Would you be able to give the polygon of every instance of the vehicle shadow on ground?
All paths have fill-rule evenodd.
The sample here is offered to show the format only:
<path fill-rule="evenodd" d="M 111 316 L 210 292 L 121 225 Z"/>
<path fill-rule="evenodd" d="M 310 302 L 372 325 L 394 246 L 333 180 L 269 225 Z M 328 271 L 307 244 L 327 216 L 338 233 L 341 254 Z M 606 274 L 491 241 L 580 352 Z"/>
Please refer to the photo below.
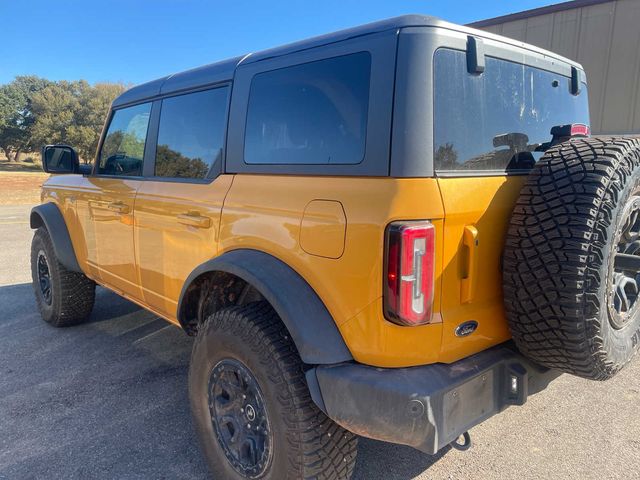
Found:
<path fill-rule="evenodd" d="M 190 416 L 187 387 L 187 379 L 192 339 L 178 329 L 128 301 L 104 289 L 98 288 L 95 308 L 89 321 L 76 327 L 56 329 L 41 320 L 37 311 L 31 284 L 0 286 L 0 420 L 5 448 L 0 450 L 0 478 L 24 479 L 31 478 L 147 478 L 204 479 L 209 478 L 198 447 Z M 361 439 L 354 478 L 360 480 L 370 479 L 408 480 L 422 473 L 439 460 L 443 454 L 428 456 L 408 447 Z"/>
<path fill-rule="evenodd" d="M 392 480 L 409 480 L 423 473 L 440 460 L 452 447 L 446 447 L 435 455 L 427 455 L 410 447 L 361 438 L 359 442 L 358 455 L 353 480 L 387 479 Z"/>

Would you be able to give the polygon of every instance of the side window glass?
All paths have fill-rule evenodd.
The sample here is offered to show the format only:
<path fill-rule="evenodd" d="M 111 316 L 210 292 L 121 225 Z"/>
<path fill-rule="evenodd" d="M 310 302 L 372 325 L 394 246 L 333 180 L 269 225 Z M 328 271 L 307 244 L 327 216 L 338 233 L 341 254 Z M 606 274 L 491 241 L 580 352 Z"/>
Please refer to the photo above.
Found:
<path fill-rule="evenodd" d="M 218 166 L 221 162 L 227 113 L 228 87 L 165 98 L 162 102 L 155 163 L 155 177 L 205 179 L 214 166 Z"/>
<path fill-rule="evenodd" d="M 346 164 L 359 164 L 364 158 L 369 101 L 371 57 L 367 51 L 298 65 L 256 74 L 251 83 L 245 136 L 244 161 L 248 164 L 287 164 L 291 165 Z"/>
<path fill-rule="evenodd" d="M 143 104 L 116 110 L 113 115 L 100 153 L 98 173 L 105 175 L 138 176 L 142 174 L 142 166 L 147 132 L 151 108 L 151 103 Z"/>

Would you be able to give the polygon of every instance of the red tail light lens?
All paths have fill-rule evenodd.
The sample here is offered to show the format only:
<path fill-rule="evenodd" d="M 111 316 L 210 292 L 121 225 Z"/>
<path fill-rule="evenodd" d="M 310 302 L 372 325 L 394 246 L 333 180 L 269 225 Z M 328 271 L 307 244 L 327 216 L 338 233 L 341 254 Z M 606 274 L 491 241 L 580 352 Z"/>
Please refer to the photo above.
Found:
<path fill-rule="evenodd" d="M 385 317 L 392 322 L 404 325 L 413 326 L 427 323 L 431 320 L 434 292 L 435 232 L 434 226 L 429 221 L 415 221 L 411 222 L 394 222 L 387 227 L 386 240 L 386 256 L 384 293 Z"/>
<path fill-rule="evenodd" d="M 564 141 L 571 137 L 589 137 L 591 133 L 589 125 L 583 124 L 577 124 L 573 124 L 559 125 L 552 127 L 550 132 L 554 139 L 558 141 Z"/>
<path fill-rule="evenodd" d="M 570 136 L 583 136 L 587 137 L 590 136 L 590 127 L 584 124 L 572 124 L 571 127 L 570 132 Z"/>

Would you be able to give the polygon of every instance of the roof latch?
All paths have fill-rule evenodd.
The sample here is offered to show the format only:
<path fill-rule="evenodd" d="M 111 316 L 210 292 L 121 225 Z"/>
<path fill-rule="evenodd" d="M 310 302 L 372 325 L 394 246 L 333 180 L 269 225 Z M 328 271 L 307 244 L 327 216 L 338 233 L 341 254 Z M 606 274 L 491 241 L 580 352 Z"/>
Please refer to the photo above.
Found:
<path fill-rule="evenodd" d="M 482 39 L 470 35 L 467 39 L 467 69 L 470 74 L 480 74 L 484 72 L 485 68 L 485 60 L 484 47 Z"/>

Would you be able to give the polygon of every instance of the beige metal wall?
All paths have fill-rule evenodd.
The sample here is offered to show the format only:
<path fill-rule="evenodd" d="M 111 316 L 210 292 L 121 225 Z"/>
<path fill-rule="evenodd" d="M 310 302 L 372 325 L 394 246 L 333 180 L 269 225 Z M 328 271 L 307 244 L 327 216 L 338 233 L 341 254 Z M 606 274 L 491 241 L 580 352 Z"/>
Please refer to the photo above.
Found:
<path fill-rule="evenodd" d="M 558 53 L 582 64 L 586 71 L 589 89 L 592 132 L 601 134 L 614 133 L 640 133 L 640 0 L 614 0 L 609 2 L 540 15 L 481 28 L 491 32 L 526 42 Z"/>

